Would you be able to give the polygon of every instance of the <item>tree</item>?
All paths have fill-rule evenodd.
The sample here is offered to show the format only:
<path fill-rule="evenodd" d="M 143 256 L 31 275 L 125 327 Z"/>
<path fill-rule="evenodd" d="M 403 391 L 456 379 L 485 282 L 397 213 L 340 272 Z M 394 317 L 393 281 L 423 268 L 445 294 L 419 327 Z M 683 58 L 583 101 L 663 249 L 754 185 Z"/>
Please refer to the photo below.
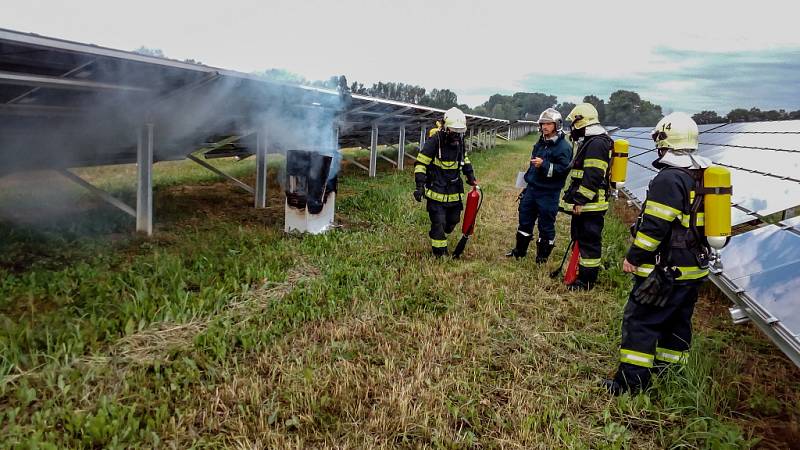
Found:
<path fill-rule="evenodd" d="M 648 101 L 643 101 L 638 93 L 631 91 L 619 90 L 611 94 L 605 109 L 607 118 L 602 121 L 605 123 L 618 126 L 622 128 L 627 128 L 635 126 L 654 126 L 663 115 L 662 110 L 660 105 L 656 105 Z"/>
<path fill-rule="evenodd" d="M 718 115 L 716 111 L 705 110 L 701 112 L 693 115 L 692 118 L 697 124 L 708 124 L 725 123 L 726 119 Z"/>
<path fill-rule="evenodd" d="M 728 122 L 744 122 L 748 121 L 749 111 L 746 109 L 741 108 L 737 108 L 732 110 L 728 113 L 726 117 Z"/>
<path fill-rule="evenodd" d="M 558 104 L 555 109 L 556 109 L 561 113 L 562 117 L 565 121 L 570 112 L 575 108 L 576 104 L 569 102 L 564 102 L 559 104 Z"/>
<path fill-rule="evenodd" d="M 457 94 L 456 94 L 448 89 L 433 89 L 430 94 L 424 97 L 420 103 L 426 106 L 442 109 L 448 109 L 457 105 L 458 103 Z"/>
<path fill-rule="evenodd" d="M 606 121 L 606 106 L 604 100 L 601 99 L 594 95 L 588 95 L 583 98 L 583 102 L 592 104 L 597 110 L 601 122 Z"/>

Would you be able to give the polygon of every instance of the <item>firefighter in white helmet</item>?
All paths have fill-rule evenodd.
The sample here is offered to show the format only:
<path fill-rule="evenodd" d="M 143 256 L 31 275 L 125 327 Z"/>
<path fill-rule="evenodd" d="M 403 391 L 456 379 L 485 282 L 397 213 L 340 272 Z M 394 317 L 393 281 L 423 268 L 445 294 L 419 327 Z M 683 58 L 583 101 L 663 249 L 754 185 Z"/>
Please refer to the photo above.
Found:
<path fill-rule="evenodd" d="M 571 123 L 571 137 L 577 148 L 571 167 L 569 185 L 565 193 L 561 207 L 567 213 L 572 215 L 571 226 L 571 239 L 577 243 L 580 255 L 578 267 L 578 278 L 567 287 L 572 290 L 589 290 L 595 285 L 601 265 L 602 235 L 605 214 L 608 209 L 609 183 L 608 171 L 613 141 L 601 125 L 596 108 L 589 103 L 582 103 L 573 108 L 567 118 Z"/>
<path fill-rule="evenodd" d="M 416 201 L 421 202 L 424 196 L 427 200 L 427 209 L 431 223 L 429 234 L 433 255 L 437 257 L 448 255 L 447 234 L 453 231 L 460 221 L 463 207 L 464 188 L 461 176 L 463 174 L 470 185 L 478 185 L 472 166 L 465 149 L 464 135 L 467 130 L 466 117 L 462 111 L 454 107 L 446 111 L 443 119 L 442 130 L 427 140 L 418 155 L 415 165 L 415 186 L 414 197 Z"/>
<path fill-rule="evenodd" d="M 521 196 L 519 206 L 519 224 L 516 235 L 516 246 L 505 255 L 520 258 L 525 256 L 533 234 L 534 223 L 538 221 L 538 231 L 536 263 L 545 263 L 553 249 L 555 238 L 555 223 L 559 205 L 559 196 L 564 186 L 572 157 L 572 149 L 562 130 L 563 123 L 561 114 L 553 108 L 548 108 L 540 114 L 538 121 L 540 132 L 540 138 L 533 147 L 528 169 L 524 177 L 527 184 Z"/>
<path fill-rule="evenodd" d="M 623 262 L 623 272 L 634 274 L 634 285 L 624 310 L 619 367 L 613 379 L 603 381 L 604 386 L 615 396 L 627 391 L 637 392 L 649 386 L 653 372 L 658 373 L 668 367 L 680 366 L 686 362 L 692 338 L 691 321 L 700 285 L 707 278 L 710 248 L 704 234 L 703 194 L 701 189 L 703 173 L 710 164 L 710 160 L 694 154 L 698 147 L 698 126 L 686 113 L 676 112 L 663 117 L 652 133 L 659 158 L 652 165 L 660 171 L 651 182 L 641 213 L 631 230 L 634 240 Z"/>

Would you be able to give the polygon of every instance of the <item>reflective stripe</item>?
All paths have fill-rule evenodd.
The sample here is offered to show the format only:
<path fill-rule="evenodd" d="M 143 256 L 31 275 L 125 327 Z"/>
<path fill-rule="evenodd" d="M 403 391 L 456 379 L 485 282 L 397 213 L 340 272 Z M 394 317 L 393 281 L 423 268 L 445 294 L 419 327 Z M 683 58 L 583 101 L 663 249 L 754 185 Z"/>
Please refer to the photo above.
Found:
<path fill-rule="evenodd" d="M 516 231 L 524 236 L 528 237 L 532 236 L 532 233 L 529 233 L 518 229 L 518 230 Z"/>
<path fill-rule="evenodd" d="M 580 257 L 579 261 L 579 265 L 585 267 L 589 268 L 600 267 L 601 263 L 601 258 L 588 258 Z"/>
<path fill-rule="evenodd" d="M 465 155 L 463 162 L 465 164 L 471 164 L 471 160 L 466 156 Z"/>
<path fill-rule="evenodd" d="M 584 169 L 591 168 L 596 168 L 600 169 L 605 172 L 608 167 L 608 163 L 602 160 L 598 159 L 585 159 L 583 166 Z"/>
<path fill-rule="evenodd" d="M 582 211 L 587 212 L 604 211 L 608 210 L 608 202 L 595 202 L 589 203 L 583 205 Z"/>
<path fill-rule="evenodd" d="M 590 200 L 594 198 L 596 196 L 597 192 L 589 189 L 583 186 L 579 186 L 577 192 L 581 194 L 585 197 Z"/>
<path fill-rule="evenodd" d="M 677 216 L 681 215 L 681 211 L 671 207 L 651 200 L 647 200 L 645 209 L 644 213 L 667 221 L 672 222 Z"/>
<path fill-rule="evenodd" d="M 431 243 L 432 247 L 436 248 L 440 248 L 447 247 L 448 245 L 447 240 L 443 240 L 431 239 Z"/>
<path fill-rule="evenodd" d="M 690 222 L 691 214 L 682 214 L 678 216 L 678 217 L 683 227 L 688 228 L 690 227 Z M 705 216 L 703 212 L 697 212 L 696 226 L 704 226 Z"/>
<path fill-rule="evenodd" d="M 708 269 L 702 269 L 696 266 L 692 266 L 690 267 L 677 267 L 681 271 L 681 275 L 676 279 L 681 280 L 693 280 L 702 278 L 707 276 L 709 273 Z"/>
<path fill-rule="evenodd" d="M 579 169 L 573 169 L 570 173 L 570 177 L 575 179 L 579 179 L 583 178 L 584 173 L 583 170 Z"/>
<path fill-rule="evenodd" d="M 432 158 L 427 156 L 422 153 L 418 153 L 416 160 L 421 163 L 425 165 L 431 164 Z"/>
<path fill-rule="evenodd" d="M 443 169 L 447 170 L 458 169 L 459 166 L 458 161 L 442 161 L 437 158 L 435 158 L 433 162 L 434 164 L 435 165 Z"/>
<path fill-rule="evenodd" d="M 641 231 L 637 231 L 636 237 L 634 241 L 634 245 L 644 250 L 649 251 L 653 251 L 660 245 L 660 241 L 656 240 Z"/>
<path fill-rule="evenodd" d="M 654 363 L 655 355 L 624 349 L 620 349 L 620 362 L 621 362 L 648 368 L 652 368 Z"/>
<path fill-rule="evenodd" d="M 696 280 L 707 276 L 709 272 L 708 269 L 703 269 L 697 266 L 678 266 L 676 267 L 682 274 L 675 280 Z M 654 268 L 654 264 L 643 264 L 636 268 L 635 275 L 643 277 L 647 277 L 651 273 Z"/>
<path fill-rule="evenodd" d="M 417 173 L 427 173 L 427 166 L 421 164 L 417 164 L 416 163 L 414 172 Z"/>
<path fill-rule="evenodd" d="M 443 202 L 454 202 L 461 201 L 463 197 L 463 193 L 447 194 L 443 194 L 435 192 L 429 189 L 426 189 L 425 194 L 426 197 L 436 201 Z"/>
<path fill-rule="evenodd" d="M 582 212 L 591 212 L 604 211 L 608 210 L 609 205 L 608 202 L 602 201 L 604 202 L 596 202 L 588 203 L 582 206 Z M 574 204 L 566 202 L 562 200 L 560 203 L 561 208 L 566 211 L 572 211 Z"/>
<path fill-rule="evenodd" d="M 657 347 L 656 352 L 655 359 L 661 361 L 678 364 L 686 364 L 688 360 L 689 355 L 687 351 L 682 352 L 659 347 Z"/>
<path fill-rule="evenodd" d="M 547 176 L 549 178 L 553 176 L 554 170 L 554 165 L 551 163 L 549 166 L 546 177 Z"/>

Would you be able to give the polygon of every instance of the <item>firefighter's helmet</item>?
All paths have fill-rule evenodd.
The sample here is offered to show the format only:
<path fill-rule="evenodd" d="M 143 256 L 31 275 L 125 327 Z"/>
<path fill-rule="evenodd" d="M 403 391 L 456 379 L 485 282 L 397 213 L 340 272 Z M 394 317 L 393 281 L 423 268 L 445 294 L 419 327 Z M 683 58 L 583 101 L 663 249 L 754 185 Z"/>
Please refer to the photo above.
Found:
<path fill-rule="evenodd" d="M 445 112 L 444 117 L 444 125 L 445 129 L 458 133 L 465 133 L 467 130 L 467 123 L 465 114 L 459 109 L 454 106 Z"/>
<path fill-rule="evenodd" d="M 598 113 L 595 107 L 589 103 L 581 103 L 574 107 L 566 119 L 572 122 L 571 129 L 582 129 L 590 125 L 600 123 Z"/>
<path fill-rule="evenodd" d="M 682 112 L 675 112 L 666 116 L 660 120 L 651 134 L 657 149 L 679 150 L 691 153 L 695 151 L 698 147 L 698 127 L 694 120 L 687 114 Z"/>
<path fill-rule="evenodd" d="M 548 108 L 541 113 L 537 121 L 541 129 L 541 124 L 546 123 L 556 123 L 556 131 L 561 131 L 563 123 L 562 117 L 560 113 L 556 109 L 552 108 Z"/>

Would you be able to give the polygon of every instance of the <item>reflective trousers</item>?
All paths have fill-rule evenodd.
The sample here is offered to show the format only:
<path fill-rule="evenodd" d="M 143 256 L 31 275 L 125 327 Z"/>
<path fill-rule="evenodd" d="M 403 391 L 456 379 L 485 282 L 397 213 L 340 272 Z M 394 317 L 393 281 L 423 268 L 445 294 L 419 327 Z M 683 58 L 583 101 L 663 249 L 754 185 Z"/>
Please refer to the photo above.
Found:
<path fill-rule="evenodd" d="M 585 213 L 578 215 L 573 215 L 571 223 L 571 239 L 578 242 L 580 254 L 578 276 L 580 281 L 585 283 L 594 284 L 597 279 L 601 263 L 602 249 L 602 232 L 604 224 L 604 212 L 599 212 Z"/>
<path fill-rule="evenodd" d="M 463 207 L 462 202 L 454 202 L 444 203 L 429 199 L 427 201 L 427 210 L 429 214 L 431 225 L 429 236 L 431 240 L 432 250 L 435 255 L 443 255 L 447 253 L 447 234 L 453 231 L 460 221 Z"/>
<path fill-rule="evenodd" d="M 621 385 L 633 390 L 646 388 L 650 383 L 652 371 L 660 369 L 669 364 L 684 364 L 687 359 L 692 337 L 691 319 L 698 296 L 698 289 L 704 280 L 676 283 L 669 299 L 665 306 L 643 305 L 635 302 L 630 297 L 625 307 L 622 325 L 622 339 L 620 353 L 620 363 L 615 379 Z M 643 282 L 644 278 L 635 276 L 634 290 Z"/>

